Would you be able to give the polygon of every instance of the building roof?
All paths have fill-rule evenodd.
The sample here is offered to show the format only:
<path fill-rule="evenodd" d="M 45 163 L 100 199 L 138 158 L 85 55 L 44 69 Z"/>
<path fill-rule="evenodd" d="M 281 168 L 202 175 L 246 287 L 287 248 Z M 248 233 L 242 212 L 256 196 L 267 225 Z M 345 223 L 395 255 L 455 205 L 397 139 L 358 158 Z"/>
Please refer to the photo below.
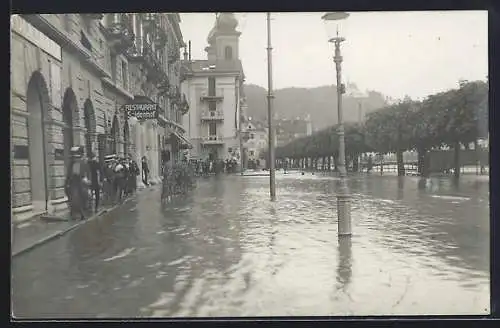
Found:
<path fill-rule="evenodd" d="M 240 73 L 244 76 L 242 64 L 240 60 L 221 60 L 214 62 L 210 62 L 207 60 L 195 60 L 190 63 L 190 71 L 195 74 L 198 73 Z"/>

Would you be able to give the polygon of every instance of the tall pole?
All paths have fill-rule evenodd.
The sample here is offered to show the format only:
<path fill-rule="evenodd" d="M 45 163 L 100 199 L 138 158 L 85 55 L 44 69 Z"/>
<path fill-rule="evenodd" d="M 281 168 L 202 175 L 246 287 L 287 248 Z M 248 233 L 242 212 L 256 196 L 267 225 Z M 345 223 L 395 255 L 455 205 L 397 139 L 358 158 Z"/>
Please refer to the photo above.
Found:
<path fill-rule="evenodd" d="M 275 149 L 274 138 L 273 115 L 273 107 L 272 107 L 274 95 L 273 96 L 272 77 L 272 57 L 271 34 L 271 19 L 269 11 L 267 14 L 267 22 L 268 44 L 267 50 L 268 60 L 268 96 L 267 94 L 268 102 L 268 137 L 269 159 L 270 181 L 270 197 L 273 202 L 276 198 L 275 177 Z"/>
<path fill-rule="evenodd" d="M 358 118 L 358 122 L 359 126 L 361 126 L 363 119 L 362 111 L 363 111 L 362 105 L 362 101 L 360 98 L 358 105 L 358 113 L 359 117 Z M 362 158 L 361 153 L 359 153 L 358 158 L 358 163 L 357 170 L 359 172 L 357 173 L 362 172 L 362 167 L 361 162 Z"/>
<path fill-rule="evenodd" d="M 362 122 L 362 100 L 359 100 L 358 105 L 358 123 L 361 124 Z"/>
<path fill-rule="evenodd" d="M 336 68 L 337 94 L 338 120 L 339 153 L 339 162 L 338 166 L 340 181 L 340 189 L 337 195 L 338 232 L 339 237 L 351 235 L 351 228 L 350 197 L 347 182 L 347 175 L 345 161 L 345 150 L 344 129 L 342 100 L 342 94 L 345 92 L 341 80 L 341 64 L 343 59 L 340 50 L 340 45 L 345 39 L 337 36 L 336 38 L 332 39 L 335 45 L 335 51 L 334 60 Z"/>
<path fill-rule="evenodd" d="M 243 159 L 244 153 L 243 147 L 242 128 L 242 120 L 241 105 L 240 103 L 239 119 L 238 117 L 239 123 L 239 132 L 238 130 L 239 135 L 240 155 L 240 173 L 242 177 L 244 174 L 244 163 Z"/>

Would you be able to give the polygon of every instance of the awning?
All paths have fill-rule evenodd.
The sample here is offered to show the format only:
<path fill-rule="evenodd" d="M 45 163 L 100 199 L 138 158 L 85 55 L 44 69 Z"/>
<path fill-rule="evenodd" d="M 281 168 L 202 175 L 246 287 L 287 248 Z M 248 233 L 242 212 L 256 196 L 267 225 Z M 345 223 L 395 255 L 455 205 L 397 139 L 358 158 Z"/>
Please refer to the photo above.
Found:
<path fill-rule="evenodd" d="M 175 131 L 172 132 L 172 133 L 176 138 L 180 140 L 182 144 L 186 145 L 189 149 L 193 148 L 192 144 L 191 143 L 187 138 Z"/>

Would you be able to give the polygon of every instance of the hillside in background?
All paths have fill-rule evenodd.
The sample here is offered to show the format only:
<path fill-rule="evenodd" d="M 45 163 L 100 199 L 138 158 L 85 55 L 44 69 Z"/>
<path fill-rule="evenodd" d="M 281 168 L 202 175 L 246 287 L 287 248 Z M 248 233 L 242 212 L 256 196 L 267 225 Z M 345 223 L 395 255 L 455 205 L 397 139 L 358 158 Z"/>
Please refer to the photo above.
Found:
<path fill-rule="evenodd" d="M 335 86 L 324 86 L 313 88 L 287 88 L 276 90 L 275 93 L 274 108 L 279 118 L 287 118 L 304 117 L 308 114 L 310 114 L 314 129 L 317 130 L 336 124 L 337 120 L 337 98 Z M 248 111 L 247 115 L 260 121 L 265 121 L 267 118 L 267 90 L 257 85 L 249 84 L 245 86 L 245 91 L 248 107 Z M 359 100 L 345 94 L 343 97 L 344 120 L 353 122 L 358 121 L 359 113 Z M 374 91 L 370 91 L 367 98 L 363 98 L 362 103 L 362 110 L 364 114 L 382 107 L 385 105 L 385 96 L 378 92 Z M 350 84 L 347 88 L 347 93 L 357 90 L 355 84 Z"/>

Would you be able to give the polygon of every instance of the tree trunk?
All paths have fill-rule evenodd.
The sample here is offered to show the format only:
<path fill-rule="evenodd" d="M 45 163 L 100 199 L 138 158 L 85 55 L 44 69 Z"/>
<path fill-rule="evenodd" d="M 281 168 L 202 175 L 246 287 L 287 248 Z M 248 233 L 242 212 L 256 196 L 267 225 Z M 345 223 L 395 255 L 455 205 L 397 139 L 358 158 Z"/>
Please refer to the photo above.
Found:
<path fill-rule="evenodd" d="M 397 166 L 398 176 L 405 176 L 405 170 L 403 156 L 403 152 L 402 150 L 398 150 L 396 154 L 397 158 Z"/>
<path fill-rule="evenodd" d="M 384 163 L 384 158 L 383 154 L 379 154 L 379 158 L 380 170 L 380 175 L 383 175 Z"/>
<path fill-rule="evenodd" d="M 476 165 L 476 175 L 479 175 L 479 171 L 480 165 L 478 147 L 478 141 L 479 140 L 475 139 L 474 144 L 474 149 Z"/>
<path fill-rule="evenodd" d="M 336 156 L 334 156 L 334 171 L 337 172 L 338 172 L 338 157 Z"/>
<path fill-rule="evenodd" d="M 400 145 L 401 144 L 402 134 L 402 129 L 400 125 L 398 125 L 397 139 L 397 149 L 396 153 L 397 161 L 397 168 L 398 176 L 404 176 L 405 174 L 404 162 L 403 157 L 403 150 Z"/>
<path fill-rule="evenodd" d="M 423 147 L 419 147 L 418 149 L 417 147 L 418 158 L 418 162 L 417 166 L 418 172 L 421 177 L 428 177 L 428 172 L 427 155 L 427 151 L 428 150 Z"/>
<path fill-rule="evenodd" d="M 460 176 L 460 142 L 458 141 L 457 140 L 454 144 L 454 177 L 458 179 Z"/>
<path fill-rule="evenodd" d="M 359 155 L 355 155 L 353 159 L 353 172 L 359 172 Z"/>

